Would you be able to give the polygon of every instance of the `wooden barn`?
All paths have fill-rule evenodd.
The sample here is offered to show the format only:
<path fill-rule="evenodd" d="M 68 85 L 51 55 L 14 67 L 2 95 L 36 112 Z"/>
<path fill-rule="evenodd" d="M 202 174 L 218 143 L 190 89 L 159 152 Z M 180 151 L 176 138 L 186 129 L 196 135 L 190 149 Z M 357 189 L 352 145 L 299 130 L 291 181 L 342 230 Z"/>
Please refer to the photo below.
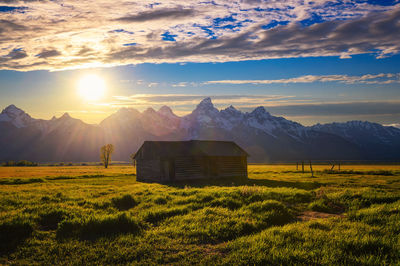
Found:
<path fill-rule="evenodd" d="M 161 182 L 179 180 L 227 177 L 247 177 L 247 161 L 248 153 L 235 143 L 230 141 L 209 141 L 192 140 L 188 141 L 145 141 L 144 143 L 134 156 L 137 167 L 137 181 L 156 181 Z"/>

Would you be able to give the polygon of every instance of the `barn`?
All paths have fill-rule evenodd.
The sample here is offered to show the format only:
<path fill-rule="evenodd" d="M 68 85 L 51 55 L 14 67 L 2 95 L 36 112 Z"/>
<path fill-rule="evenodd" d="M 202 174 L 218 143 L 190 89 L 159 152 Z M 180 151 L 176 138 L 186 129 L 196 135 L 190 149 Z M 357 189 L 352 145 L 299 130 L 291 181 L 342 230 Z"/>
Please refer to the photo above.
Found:
<path fill-rule="evenodd" d="M 247 177 L 247 161 L 248 153 L 245 151 L 234 142 L 230 141 L 213 141 L 192 140 L 188 141 L 145 141 L 134 156 L 137 167 L 137 181 L 148 181 L 165 182 L 177 180 L 229 177 Z"/>

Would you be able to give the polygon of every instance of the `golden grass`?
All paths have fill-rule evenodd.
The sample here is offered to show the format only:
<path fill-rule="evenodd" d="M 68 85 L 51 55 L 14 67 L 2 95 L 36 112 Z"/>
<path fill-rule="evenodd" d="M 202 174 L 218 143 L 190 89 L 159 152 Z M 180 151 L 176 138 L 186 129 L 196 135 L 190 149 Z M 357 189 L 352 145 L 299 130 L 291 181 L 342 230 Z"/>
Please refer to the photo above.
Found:
<path fill-rule="evenodd" d="M 110 176 L 117 175 L 132 174 L 136 172 L 134 167 L 130 165 L 122 165 L 110 166 L 107 170 L 103 166 L 97 165 L 99 166 L 49 166 L 27 167 L 0 167 L 0 178 L 43 178 L 50 177 L 69 176 L 98 175 L 103 175 Z"/>
<path fill-rule="evenodd" d="M 49 166 L 27 167 L 0 167 L 0 178 L 42 178 L 51 177 L 68 176 L 99 175 L 112 176 L 117 175 L 136 174 L 136 169 L 130 165 L 112 165 L 107 169 L 100 165 L 94 166 L 90 166 Z M 301 171 L 301 164 L 296 171 L 296 165 L 290 164 L 273 165 L 263 164 L 249 164 L 248 169 L 249 177 L 253 176 L 255 178 L 260 174 L 270 173 L 272 177 L 275 173 L 282 177 L 283 172 Z M 396 171 L 400 171 L 400 165 L 360 165 L 341 165 L 341 170 L 366 171 L 378 171 L 383 170 Z M 313 170 L 318 171 L 329 170 L 332 165 L 321 165 L 313 165 Z M 305 170 L 307 177 L 310 169 L 309 164 L 305 164 Z M 334 169 L 337 170 L 337 165 Z"/>

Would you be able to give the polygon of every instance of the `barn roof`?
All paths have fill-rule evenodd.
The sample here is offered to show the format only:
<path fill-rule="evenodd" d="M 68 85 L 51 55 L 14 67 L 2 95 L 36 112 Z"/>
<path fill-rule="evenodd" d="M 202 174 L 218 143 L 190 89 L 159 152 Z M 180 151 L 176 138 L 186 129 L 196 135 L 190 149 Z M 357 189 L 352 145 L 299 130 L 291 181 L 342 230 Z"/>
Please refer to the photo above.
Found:
<path fill-rule="evenodd" d="M 134 156 L 134 159 L 147 159 L 170 158 L 178 157 L 183 156 L 249 156 L 247 152 L 245 151 L 234 142 L 232 141 L 213 141 L 193 140 L 188 141 L 145 141 L 144 143 Z"/>

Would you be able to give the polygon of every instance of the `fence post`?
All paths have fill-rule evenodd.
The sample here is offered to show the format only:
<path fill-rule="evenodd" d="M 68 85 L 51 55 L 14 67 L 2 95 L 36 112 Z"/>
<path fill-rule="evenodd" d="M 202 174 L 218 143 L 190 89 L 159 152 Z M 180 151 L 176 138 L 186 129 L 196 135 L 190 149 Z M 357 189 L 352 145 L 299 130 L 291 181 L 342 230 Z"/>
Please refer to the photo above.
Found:
<path fill-rule="evenodd" d="M 309 164 L 310 164 L 310 168 L 311 172 L 313 178 L 314 177 L 313 172 L 312 163 L 310 159 Z"/>
<path fill-rule="evenodd" d="M 302 173 L 304 173 L 304 161 L 302 161 Z"/>

